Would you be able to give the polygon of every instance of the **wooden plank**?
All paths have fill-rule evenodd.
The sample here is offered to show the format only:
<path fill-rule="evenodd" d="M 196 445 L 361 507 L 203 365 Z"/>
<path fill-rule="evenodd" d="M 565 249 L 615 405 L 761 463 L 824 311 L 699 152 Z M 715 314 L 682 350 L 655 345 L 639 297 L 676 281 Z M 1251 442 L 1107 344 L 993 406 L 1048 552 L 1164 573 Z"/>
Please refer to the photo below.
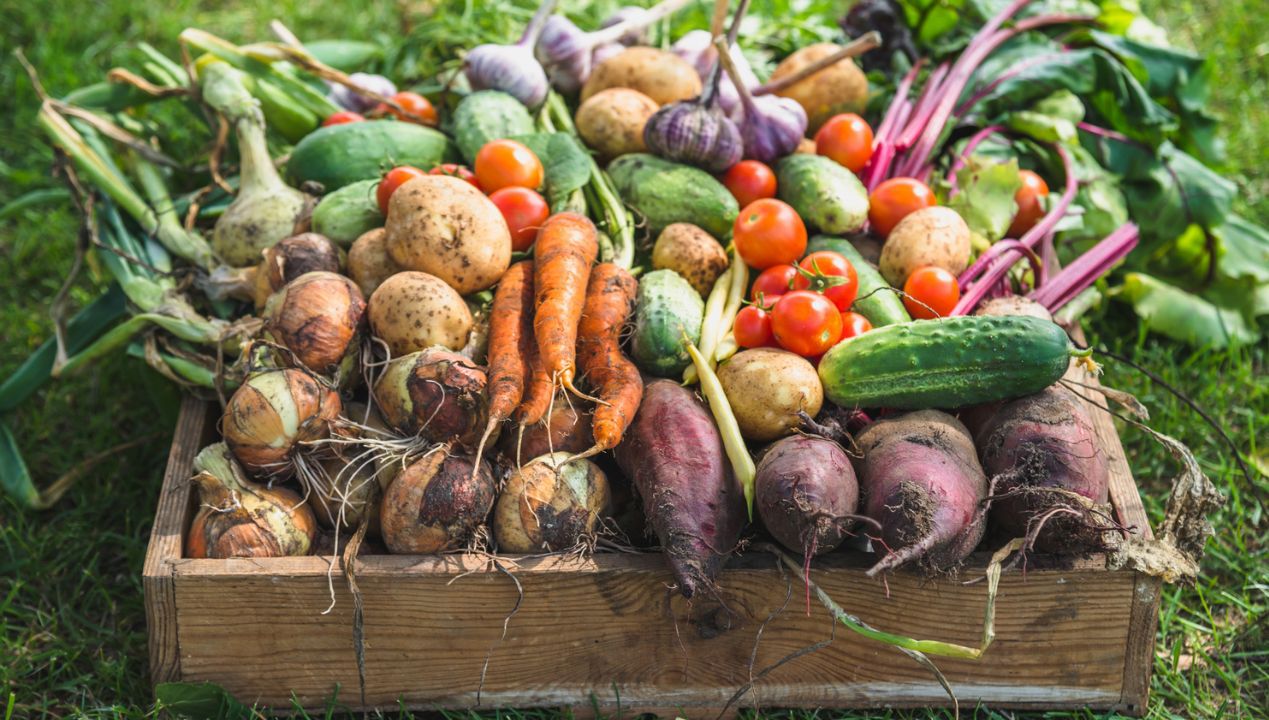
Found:
<path fill-rule="evenodd" d="M 190 501 L 189 470 L 207 432 L 207 406 L 202 401 L 186 396 L 183 400 L 173 438 L 143 569 L 143 588 L 145 596 L 151 678 L 152 683 L 178 680 L 181 676 L 178 647 L 178 614 L 171 563 L 181 558 L 184 533 L 189 521 L 188 512 Z"/>
<path fill-rule="evenodd" d="M 503 621 L 519 597 L 513 582 L 500 572 L 469 572 L 480 565 L 476 558 L 421 559 L 409 569 L 410 558 L 366 558 L 359 582 L 364 596 L 367 678 L 366 709 L 396 707 L 398 700 L 415 709 L 475 707 L 530 706 L 587 705 L 592 697 L 601 706 L 718 708 L 745 682 L 757 629 L 785 600 L 789 587 L 763 555 L 745 558 L 754 567 L 729 569 L 720 580 L 729 615 L 718 602 L 699 600 L 690 604 L 667 590 L 671 580 L 659 557 L 599 556 L 566 573 L 559 558 L 515 571 L 525 595 L 502 640 Z M 178 629 L 184 679 L 217 681 L 244 701 L 285 706 L 293 691 L 303 706 L 319 706 L 341 685 L 341 701 L 358 708 L 349 595 L 336 578 L 334 611 L 322 615 L 331 598 L 320 558 L 236 561 L 228 573 L 206 574 L 207 561 L 182 561 L 175 566 L 177 605 L 201 610 L 183 615 Z M 1120 701 L 1134 578 L 1131 574 L 1084 569 L 1019 572 L 1002 579 L 995 645 L 981 662 L 938 659 L 963 703 L 984 702 L 1000 708 L 1111 707 Z M 946 696 L 929 675 L 898 652 L 839 629 L 831 646 L 790 662 L 762 679 L 743 705 L 848 707 L 946 704 Z M 816 569 L 813 577 L 842 604 L 879 628 L 966 644 L 978 643 L 984 586 L 926 582 L 910 574 L 895 574 L 886 585 L 865 578 L 858 568 Z M 817 604 L 808 616 L 795 578 L 788 607 L 765 627 L 754 671 L 831 636 L 830 619 Z M 479 681 L 486 655 L 490 659 L 483 687 Z M 306 573 L 295 575 L 297 561 L 304 561 Z"/>
<path fill-rule="evenodd" d="M 1126 651 L 1122 699 L 1116 711 L 1133 716 L 1143 716 L 1148 708 L 1148 703 L 1162 590 L 1162 580 L 1138 573 L 1135 582 Z"/>

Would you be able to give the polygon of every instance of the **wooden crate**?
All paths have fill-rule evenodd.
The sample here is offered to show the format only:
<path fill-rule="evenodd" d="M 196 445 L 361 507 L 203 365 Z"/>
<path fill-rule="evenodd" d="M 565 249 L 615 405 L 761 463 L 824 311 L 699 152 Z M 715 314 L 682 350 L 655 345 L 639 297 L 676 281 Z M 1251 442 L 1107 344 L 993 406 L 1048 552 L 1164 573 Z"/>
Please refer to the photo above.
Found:
<path fill-rule="evenodd" d="M 752 664 L 758 630 L 789 596 L 789 586 L 768 555 L 752 553 L 732 560 L 720 580 L 730 614 L 714 600 L 687 601 L 667 589 L 673 579 L 657 554 L 600 554 L 587 559 L 551 557 L 518 560 L 522 599 L 512 579 L 475 556 L 372 556 L 359 559 L 358 581 L 364 597 L 365 696 L 359 697 L 351 595 L 328 557 L 220 560 L 183 559 L 183 540 L 196 504 L 188 479 L 194 454 L 215 432 L 208 405 L 186 400 L 175 434 L 144 571 L 152 680 L 214 681 L 245 702 L 287 709 L 293 695 L 304 707 L 321 708 L 339 687 L 339 703 L 357 710 L 570 706 L 579 715 L 649 712 L 711 718 L 756 673 L 796 650 L 833 638 L 830 645 L 789 662 L 759 679 L 739 707 L 906 707 L 948 704 L 948 697 L 931 675 L 899 652 L 834 626 L 825 610 L 813 602 L 808 616 L 802 586 L 793 579 L 792 601 L 764 627 Z M 1005 573 L 999 587 L 995 642 L 980 661 L 935 658 L 964 707 L 981 703 L 996 708 L 1041 709 L 1095 708 L 1140 716 L 1146 708 L 1160 595 L 1160 581 L 1132 571 L 1108 572 L 1101 556 L 1058 569 L 1038 558 L 1027 570 Z M 845 608 L 880 629 L 975 646 L 979 644 L 986 587 L 950 581 L 930 582 L 904 571 L 882 582 L 864 577 L 869 556 L 841 551 L 813 563 L 813 579 Z M 1093 411 L 1096 432 L 1111 466 L 1110 496 L 1120 521 L 1148 537 L 1151 533 L 1116 431 L 1105 412 Z M 973 577 L 986 558 L 976 556 L 961 577 Z"/>

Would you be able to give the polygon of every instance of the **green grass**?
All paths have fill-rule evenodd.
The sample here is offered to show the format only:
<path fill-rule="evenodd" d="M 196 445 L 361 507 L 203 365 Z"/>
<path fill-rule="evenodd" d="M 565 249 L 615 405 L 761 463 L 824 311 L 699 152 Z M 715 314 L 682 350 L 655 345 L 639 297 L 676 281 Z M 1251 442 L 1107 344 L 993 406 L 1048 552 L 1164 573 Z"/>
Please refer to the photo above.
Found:
<path fill-rule="evenodd" d="M 99 464 L 52 512 L 32 514 L 0 499 L 0 719 L 12 698 L 12 717 L 130 717 L 151 715 L 140 571 L 166 453 L 166 437 Z M 1226 446 L 1179 401 L 1122 366 L 1107 362 L 1106 383 L 1134 393 L 1152 410 L 1152 426 L 1187 443 L 1230 500 L 1213 519 L 1217 527 L 1198 586 L 1164 592 L 1150 717 L 1249 717 L 1269 715 L 1269 641 L 1266 637 L 1269 597 L 1265 505 L 1269 487 L 1262 475 L 1250 483 L 1237 472 Z M 179 30 L 193 24 L 238 39 L 265 38 L 268 19 L 280 17 L 303 36 L 372 37 L 395 32 L 399 21 L 392 3 L 230 1 L 209 10 L 190 0 L 143 8 L 118 0 L 89 3 L 40 3 L 24 0 L 0 7 L 0 48 L 23 47 L 55 94 L 99 78 L 107 67 L 126 61 L 129 43 L 144 39 L 171 53 Z M 1165 3 L 1153 0 L 1146 5 L 1181 44 L 1190 44 L 1215 57 L 1214 105 L 1225 115 L 1230 151 L 1226 170 L 1243 188 L 1242 210 L 1263 223 L 1269 216 L 1269 41 L 1269 20 L 1254 0 Z M 130 437 L 171 432 L 178 396 L 171 386 L 134 359 L 118 357 L 55 385 L 8 419 L 27 451 L 32 471 L 45 483 L 73 467 L 79 460 Z M 1269 425 L 1265 349 L 1200 353 L 1141 334 L 1123 308 L 1112 305 L 1090 319 L 1090 335 L 1155 371 L 1207 408 L 1228 428 L 1241 448 L 1268 464 L 1266 447 L 1254 443 Z M 68 207 L 55 204 L 26 209 L 0 224 L 0 377 L 6 376 L 51 331 L 46 309 L 69 267 L 76 220 Z M 0 66 L 0 205 L 32 189 L 57 185 L 49 176 L 51 154 L 33 126 L 36 97 L 17 65 L 5 54 Z M 1125 444 L 1155 522 L 1160 518 L 1168 480 L 1177 469 L 1164 450 L 1138 430 L 1123 428 Z M 102 288 L 103 276 L 91 266 L 76 284 L 73 299 L 82 304 Z M 947 717 L 945 713 L 876 713 L 872 717 Z M 509 717 L 539 717 L 538 713 L 510 713 Z"/>

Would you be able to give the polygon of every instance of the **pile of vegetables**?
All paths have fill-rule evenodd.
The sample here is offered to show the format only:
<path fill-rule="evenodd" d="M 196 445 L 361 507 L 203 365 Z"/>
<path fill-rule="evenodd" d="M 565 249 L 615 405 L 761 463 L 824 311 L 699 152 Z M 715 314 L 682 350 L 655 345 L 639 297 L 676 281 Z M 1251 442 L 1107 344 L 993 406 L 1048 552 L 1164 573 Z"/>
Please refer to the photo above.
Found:
<path fill-rule="evenodd" d="M 127 347 L 176 382 L 219 395 L 223 440 L 199 453 L 194 481 L 202 502 L 185 547 L 190 557 L 302 555 L 356 533 L 364 551 L 543 553 L 659 548 L 683 596 L 717 595 L 725 562 L 754 538 L 810 558 L 845 546 L 874 553 L 871 575 L 909 566 L 952 573 L 973 553 L 1023 538 L 1022 549 L 1070 556 L 1117 548 L 1124 531 L 1110 519 L 1106 454 L 1092 432 L 1088 386 L 1063 381 L 1073 367 L 1093 364 L 1066 332 L 1101 294 L 1129 300 L 1152 328 L 1186 313 L 1182 338 L 1202 342 L 1250 341 L 1266 305 L 1265 231 L 1228 214 L 1228 185 L 1182 149 L 1211 152 L 1210 122 L 1194 104 L 1202 65 L 1178 51 L 1140 41 L 1141 29 L 1091 2 L 1059 13 L 1045 2 L 943 4 L 861 0 L 843 20 L 844 38 L 826 16 L 815 42 L 781 46 L 797 33 L 744 37 L 748 0 L 716 2 L 709 19 L 682 0 L 623 10 L 587 33 L 546 0 L 509 45 L 489 36 L 425 78 L 387 78 L 358 42 L 302 44 L 278 25 L 279 42 L 240 47 L 193 28 L 182 34 L 191 72 L 150 48 L 144 74 L 113 72 L 110 92 L 45 99 L 39 119 L 58 151 L 119 290 L 83 312 L 21 372 L 68 373 L 110 350 Z M 148 104 L 183 102 L 206 118 L 211 154 L 198 170 L 167 157 Z M 1158 264 L 1207 274 L 1202 299 L 1143 271 Z"/>

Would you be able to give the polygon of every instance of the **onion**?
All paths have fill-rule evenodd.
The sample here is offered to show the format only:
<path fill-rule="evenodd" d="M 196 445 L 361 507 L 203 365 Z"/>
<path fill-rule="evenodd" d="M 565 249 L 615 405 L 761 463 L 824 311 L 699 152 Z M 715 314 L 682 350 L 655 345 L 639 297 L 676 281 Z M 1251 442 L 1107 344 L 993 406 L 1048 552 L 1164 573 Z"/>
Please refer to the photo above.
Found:
<path fill-rule="evenodd" d="M 324 481 L 310 496 L 317 520 L 324 527 L 330 529 L 356 529 L 364 519 L 369 523 L 368 532 L 376 537 L 379 533 L 379 510 L 381 490 L 378 478 L 380 470 L 374 457 L 359 455 L 348 458 L 337 455 L 320 462 L 321 474 Z"/>
<path fill-rule="evenodd" d="M 301 449 L 301 443 L 316 441 L 328 436 L 331 422 L 340 414 L 341 406 L 339 396 L 310 373 L 301 369 L 264 370 L 252 375 L 237 389 L 228 402 L 221 420 L 221 429 L 226 443 L 237 459 L 250 473 L 274 476 L 288 476 L 293 470 L 293 461 Z"/>
<path fill-rule="evenodd" d="M 308 554 L 316 534 L 314 514 L 295 492 L 282 488 L 270 488 L 247 480 L 225 443 L 216 443 L 201 450 L 193 463 L 197 473 L 191 481 L 199 488 L 200 508 L 191 525 L 186 544 L 186 555 L 191 558 L 273 557 Z"/>
<path fill-rule="evenodd" d="M 386 422 L 401 432 L 433 442 L 459 441 L 464 444 L 474 444 L 485 424 L 487 408 L 484 393 L 487 380 L 485 372 L 464 356 L 439 348 L 430 349 L 408 354 L 392 360 L 374 386 L 374 397 Z"/>
<path fill-rule="evenodd" d="M 484 460 L 475 468 L 471 458 L 449 452 L 449 447 L 441 447 L 411 464 L 392 482 L 384 496 L 380 512 L 381 531 L 385 543 L 393 553 L 434 553 L 463 547 L 487 517 L 494 502 L 496 487 L 489 465 Z"/>
<path fill-rule="evenodd" d="M 499 496 L 495 510 L 494 529 L 500 551 L 518 553 L 558 551 L 593 543 L 595 529 L 601 518 L 610 511 L 611 497 L 608 481 L 603 471 L 589 460 L 581 459 L 565 462 L 572 456 L 565 451 L 537 458 L 513 473 Z"/>
<path fill-rule="evenodd" d="M 295 360 L 310 370 L 325 375 L 334 375 L 348 356 L 357 349 L 356 344 L 366 311 L 366 303 L 356 284 L 346 277 L 332 272 L 317 271 L 304 274 L 270 297 L 263 312 L 266 336 L 291 351 Z"/>
<path fill-rule="evenodd" d="M 317 233 L 307 232 L 286 238 L 263 251 L 263 259 L 254 272 L 255 287 L 254 298 L 257 310 L 262 310 L 271 294 L 306 273 L 315 271 L 340 272 L 342 263 L 340 250 L 328 237 Z"/>

